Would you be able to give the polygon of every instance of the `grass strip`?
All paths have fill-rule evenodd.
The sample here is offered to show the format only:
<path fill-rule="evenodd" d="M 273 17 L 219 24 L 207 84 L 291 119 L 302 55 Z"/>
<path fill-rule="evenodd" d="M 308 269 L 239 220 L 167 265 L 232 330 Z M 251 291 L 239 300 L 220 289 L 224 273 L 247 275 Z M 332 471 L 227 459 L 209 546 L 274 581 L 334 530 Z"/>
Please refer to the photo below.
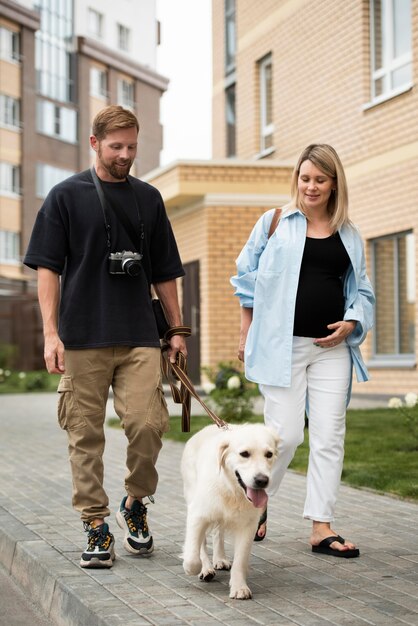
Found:
<path fill-rule="evenodd" d="M 396 409 L 380 409 L 352 410 L 347 411 L 347 429 L 345 445 L 345 457 L 342 482 L 353 487 L 366 488 L 404 498 L 418 501 L 418 441 L 413 436 L 403 418 Z M 207 416 L 191 416 L 191 433 L 181 433 L 181 417 L 173 416 L 170 420 L 170 431 L 163 436 L 169 439 L 184 442 L 194 433 L 212 422 Z M 290 468 L 301 473 L 306 473 L 308 461 L 308 432 L 305 430 L 305 441 L 297 450 Z M 262 421 L 262 416 L 255 416 L 251 421 L 257 422 Z M 118 418 L 115 423 L 120 424 Z"/>

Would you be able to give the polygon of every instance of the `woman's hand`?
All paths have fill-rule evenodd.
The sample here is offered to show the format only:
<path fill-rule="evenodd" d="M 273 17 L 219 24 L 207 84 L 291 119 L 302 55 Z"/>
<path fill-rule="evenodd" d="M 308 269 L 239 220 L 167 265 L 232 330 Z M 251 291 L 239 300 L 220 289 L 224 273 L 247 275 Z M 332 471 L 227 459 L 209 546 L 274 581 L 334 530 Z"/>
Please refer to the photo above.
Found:
<path fill-rule="evenodd" d="M 327 325 L 327 329 L 335 329 L 333 333 L 323 338 L 314 339 L 314 344 L 320 347 L 325 348 L 334 347 L 345 341 L 346 337 L 348 337 L 354 330 L 356 326 L 356 322 L 353 320 L 348 320 L 346 321 L 340 321 Z"/>
<path fill-rule="evenodd" d="M 239 346 L 238 347 L 238 351 L 237 355 L 239 360 L 242 362 L 244 362 L 245 345 L 246 341 L 246 336 L 240 336 Z"/>
<path fill-rule="evenodd" d="M 249 328 L 251 324 L 253 315 L 253 309 L 249 308 L 241 307 L 241 321 L 240 336 L 237 356 L 240 361 L 244 362 L 244 356 L 245 346 Z"/>

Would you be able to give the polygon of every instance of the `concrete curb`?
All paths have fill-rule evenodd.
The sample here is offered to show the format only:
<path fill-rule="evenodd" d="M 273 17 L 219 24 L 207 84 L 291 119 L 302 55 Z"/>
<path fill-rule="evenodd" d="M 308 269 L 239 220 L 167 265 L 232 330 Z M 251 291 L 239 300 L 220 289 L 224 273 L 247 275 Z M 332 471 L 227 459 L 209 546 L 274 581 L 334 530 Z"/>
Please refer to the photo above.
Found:
<path fill-rule="evenodd" d="M 149 623 L 138 618 L 138 614 L 131 610 L 120 600 L 115 598 L 109 602 L 109 592 L 93 579 L 88 577 L 76 566 L 6 511 L 0 506 L 0 562 L 21 588 L 41 609 L 53 622 L 61 626 L 114 626 L 118 622 L 138 625 Z M 111 621 L 97 614 L 98 605 L 101 612 L 110 613 Z"/>

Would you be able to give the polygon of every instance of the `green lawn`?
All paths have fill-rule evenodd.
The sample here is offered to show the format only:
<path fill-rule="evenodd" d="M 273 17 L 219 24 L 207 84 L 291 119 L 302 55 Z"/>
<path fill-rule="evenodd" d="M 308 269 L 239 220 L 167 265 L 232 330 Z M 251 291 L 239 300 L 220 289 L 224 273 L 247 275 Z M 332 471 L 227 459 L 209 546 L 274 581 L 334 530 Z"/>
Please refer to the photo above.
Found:
<path fill-rule="evenodd" d="M 355 487 L 364 487 L 390 494 L 418 501 L 418 441 L 410 434 L 403 417 L 394 409 L 374 409 L 372 410 L 348 410 L 345 460 L 342 480 L 346 484 Z M 192 434 L 211 422 L 210 418 L 203 416 L 193 416 L 191 420 L 191 433 L 181 433 L 181 417 L 170 418 L 171 429 L 164 437 L 178 441 L 186 441 Z M 308 453 L 308 436 L 306 432 L 304 444 L 299 447 L 290 467 L 294 470 L 302 473 L 306 472 Z M 253 421 L 261 421 L 262 417 L 256 416 Z"/>

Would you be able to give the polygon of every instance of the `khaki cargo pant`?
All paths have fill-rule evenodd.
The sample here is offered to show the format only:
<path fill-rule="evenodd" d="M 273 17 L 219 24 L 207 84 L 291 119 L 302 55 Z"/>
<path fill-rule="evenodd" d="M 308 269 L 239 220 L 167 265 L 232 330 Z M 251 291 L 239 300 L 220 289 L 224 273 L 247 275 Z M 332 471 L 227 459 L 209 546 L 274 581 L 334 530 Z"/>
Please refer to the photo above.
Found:
<path fill-rule="evenodd" d="M 110 515 L 109 501 L 103 486 L 104 469 L 103 456 L 105 445 L 104 424 L 107 400 L 110 386 L 113 390 L 115 411 L 121 420 L 128 441 L 126 463 L 128 471 L 125 481 L 125 489 L 127 494 L 138 498 L 154 494 L 157 486 L 158 476 L 155 466 L 162 443 L 162 433 L 168 430 L 169 418 L 161 382 L 160 349 L 154 348 L 110 347 L 106 348 L 71 350 L 65 350 L 65 373 L 61 378 L 59 385 L 58 417 L 61 428 L 67 431 L 73 484 L 73 505 L 81 514 L 81 519 L 85 521 Z"/>

